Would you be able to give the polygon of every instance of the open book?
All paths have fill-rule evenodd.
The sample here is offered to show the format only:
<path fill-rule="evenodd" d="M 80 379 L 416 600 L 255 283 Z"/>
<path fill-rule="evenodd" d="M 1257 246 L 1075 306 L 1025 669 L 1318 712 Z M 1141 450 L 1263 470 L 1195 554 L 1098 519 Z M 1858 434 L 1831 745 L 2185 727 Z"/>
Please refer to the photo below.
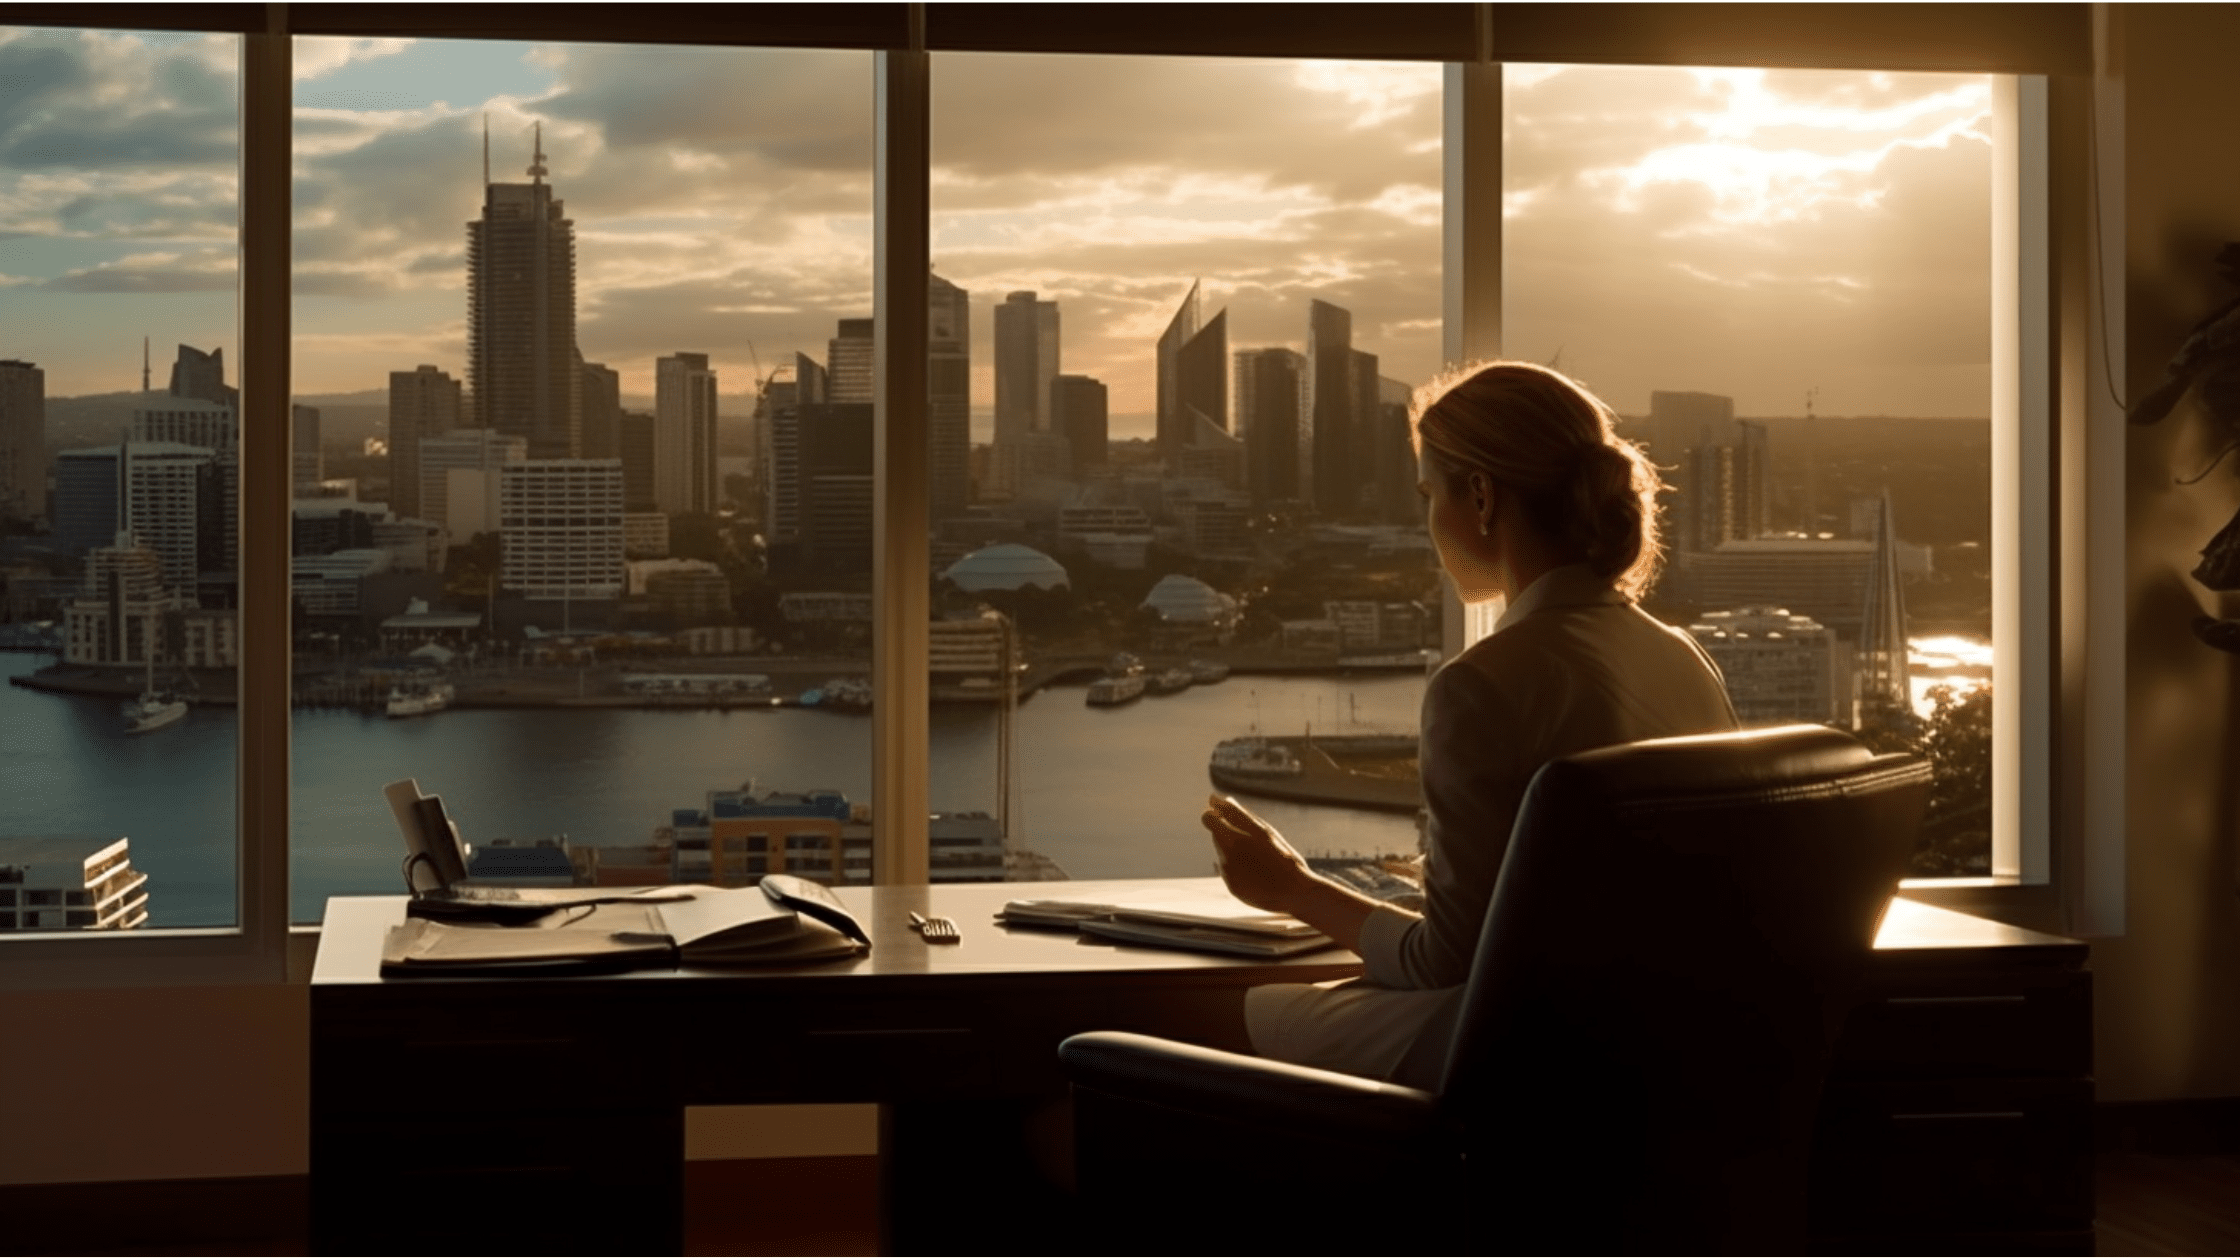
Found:
<path fill-rule="evenodd" d="M 1029 899 L 1009 901 L 997 917 L 1005 925 L 1067 929 L 1102 938 L 1188 950 L 1256 957 L 1286 957 L 1333 947 L 1333 940 L 1297 918 L 1258 910 L 1222 892 L 1173 892 L 1140 902 L 1116 904 Z"/>
<path fill-rule="evenodd" d="M 665 890 L 684 899 L 661 902 L 606 902 L 554 908 L 529 923 L 502 925 L 414 917 L 391 929 L 384 943 L 382 969 L 385 975 L 550 969 L 621 969 L 678 964 L 788 963 L 859 955 L 869 946 L 828 922 L 829 913 L 810 918 L 759 886 L 733 889 L 687 885 Z M 843 909 L 838 917 L 854 926 Z"/>

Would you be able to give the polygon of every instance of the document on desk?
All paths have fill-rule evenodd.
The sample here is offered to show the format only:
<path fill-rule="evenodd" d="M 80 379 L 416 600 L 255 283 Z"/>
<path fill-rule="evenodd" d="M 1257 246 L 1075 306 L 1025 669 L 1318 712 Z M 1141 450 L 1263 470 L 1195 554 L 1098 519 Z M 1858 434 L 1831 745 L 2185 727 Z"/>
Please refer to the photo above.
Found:
<path fill-rule="evenodd" d="M 777 903 L 756 887 L 733 889 L 687 885 L 676 890 L 691 893 L 690 899 L 660 903 L 618 902 L 558 909 L 529 923 L 504 926 L 412 918 L 390 929 L 383 945 L 383 975 L 526 970 L 573 967 L 634 967 L 676 964 L 788 963 L 859 955 L 867 947 L 836 930 Z"/>
<path fill-rule="evenodd" d="M 1008 902 L 997 917 L 1005 925 L 1073 929 L 1090 936 L 1192 951 L 1256 957 L 1286 957 L 1332 947 L 1333 940 L 1297 918 L 1258 910 L 1221 891 L 1176 890 L 1139 902 L 1115 904 L 1026 899 Z"/>

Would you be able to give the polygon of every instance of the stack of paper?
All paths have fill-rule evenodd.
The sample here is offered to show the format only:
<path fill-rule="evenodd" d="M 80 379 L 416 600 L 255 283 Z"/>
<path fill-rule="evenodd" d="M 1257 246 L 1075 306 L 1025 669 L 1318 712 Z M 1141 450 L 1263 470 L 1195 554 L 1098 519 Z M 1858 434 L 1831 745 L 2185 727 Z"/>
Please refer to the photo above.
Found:
<path fill-rule="evenodd" d="M 1013 926 L 1067 929 L 1102 938 L 1187 950 L 1256 957 L 1286 957 L 1333 947 L 1332 939 L 1297 918 L 1261 911 L 1225 894 L 1179 893 L 1152 901 L 1112 904 L 1033 899 L 1009 901 L 998 915 L 998 921 Z"/>

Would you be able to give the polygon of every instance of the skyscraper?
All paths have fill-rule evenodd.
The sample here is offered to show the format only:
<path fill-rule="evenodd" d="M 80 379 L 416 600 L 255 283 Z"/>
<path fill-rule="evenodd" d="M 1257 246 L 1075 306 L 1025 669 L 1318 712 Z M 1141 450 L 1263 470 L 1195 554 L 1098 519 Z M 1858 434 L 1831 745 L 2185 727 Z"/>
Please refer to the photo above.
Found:
<path fill-rule="evenodd" d="M 501 587 L 530 600 L 612 600 L 622 596 L 626 575 L 623 536 L 623 472 L 618 460 L 540 460 L 532 459 L 499 464 L 499 523 L 502 542 Z"/>
<path fill-rule="evenodd" d="M 1770 533 L 1769 448 L 1767 429 L 1761 422 L 1735 420 L 1731 398 L 1706 393 L 1655 391 L 1651 397 L 1651 412 L 1642 431 L 1652 461 L 1672 470 L 1673 490 L 1664 495 L 1676 552 L 1702 552 L 1729 542 L 1761 538 Z"/>
<path fill-rule="evenodd" d="M 238 389 L 225 384 L 222 347 L 205 352 L 181 343 L 172 368 L 168 392 L 176 397 L 201 399 L 208 402 L 230 406 L 238 406 Z"/>
<path fill-rule="evenodd" d="M 1015 291 L 994 311 L 995 444 L 1001 446 L 1015 444 L 1030 434 L 1051 433 L 1051 386 L 1060 373 L 1059 315 L 1056 301 L 1038 301 L 1033 291 Z"/>
<path fill-rule="evenodd" d="M 1228 379 L 1229 357 L 1225 308 L 1187 339 L 1176 356 L 1176 400 L 1187 423 L 1188 444 L 1196 445 L 1206 424 L 1225 432 L 1230 432 Z"/>
<path fill-rule="evenodd" d="M 1108 392 L 1105 383 L 1084 375 L 1060 375 L 1054 385 L 1053 400 L 1057 427 L 1070 446 L 1074 473 L 1079 473 L 1107 462 L 1109 443 Z"/>
<path fill-rule="evenodd" d="M 48 465 L 43 371 L 28 361 L 0 359 L 0 518 L 27 520 L 48 516 L 47 488 Z"/>
<path fill-rule="evenodd" d="M 970 347 L 969 292 L 937 276 L 929 277 L 929 506 L 933 522 L 962 516 L 970 503 Z"/>
<path fill-rule="evenodd" d="M 1355 460 L 1354 419 L 1358 401 L 1351 336 L 1351 312 L 1321 300 L 1310 301 L 1305 376 L 1306 423 L 1312 439 L 1312 499 L 1316 510 L 1327 515 L 1344 514 L 1356 506 L 1361 475 Z"/>
<path fill-rule="evenodd" d="M 581 442 L 583 458 L 618 458 L 620 446 L 619 426 L 622 413 L 618 372 L 601 363 L 582 363 L 580 367 L 581 383 Z"/>
<path fill-rule="evenodd" d="M 295 403 L 292 408 L 292 472 L 294 484 L 299 495 L 316 488 L 323 478 L 322 417 L 318 408 Z"/>
<path fill-rule="evenodd" d="M 575 263 L 573 225 L 543 179 L 546 174 L 540 132 L 527 184 L 486 184 L 482 218 L 468 225 L 469 307 L 469 370 L 476 427 L 493 429 L 527 438 L 532 459 L 571 458 L 580 452 L 580 379 L 575 343 Z"/>
<path fill-rule="evenodd" d="M 825 382 L 822 394 L 816 398 L 800 397 L 798 402 L 873 403 L 874 397 L 875 320 L 867 318 L 839 319 L 836 334 L 828 343 L 828 368 L 820 368 L 818 376 Z"/>
<path fill-rule="evenodd" d="M 1156 349 L 1156 418 L 1155 441 L 1163 458 L 1174 459 L 1190 443 L 1194 428 L 1183 409 L 1180 359 L 1183 348 L 1199 330 L 1200 283 L 1194 281 L 1158 341 Z"/>
<path fill-rule="evenodd" d="M 421 365 L 411 372 L 389 373 L 387 438 L 388 442 L 389 508 L 401 517 L 424 518 L 428 508 L 422 501 L 421 442 L 456 430 L 462 421 L 461 383 L 432 365 Z"/>
<path fill-rule="evenodd" d="M 713 513 L 718 505 L 716 437 L 717 409 L 717 383 L 706 354 L 681 352 L 656 361 L 655 499 L 658 510 L 668 513 Z"/>
<path fill-rule="evenodd" d="M 1255 505 L 1304 500 L 1311 485 L 1312 434 L 1307 428 L 1304 398 L 1306 359 L 1298 352 L 1282 347 L 1235 352 L 1237 422 L 1246 446 L 1246 484 Z"/>
<path fill-rule="evenodd" d="M 798 563 L 803 530 L 802 407 L 822 404 L 828 399 L 829 375 L 826 368 L 805 354 L 795 353 L 790 375 L 781 367 L 767 389 L 767 442 L 765 450 L 765 536 L 772 567 L 785 568 Z M 843 331 L 850 321 L 842 321 Z"/>

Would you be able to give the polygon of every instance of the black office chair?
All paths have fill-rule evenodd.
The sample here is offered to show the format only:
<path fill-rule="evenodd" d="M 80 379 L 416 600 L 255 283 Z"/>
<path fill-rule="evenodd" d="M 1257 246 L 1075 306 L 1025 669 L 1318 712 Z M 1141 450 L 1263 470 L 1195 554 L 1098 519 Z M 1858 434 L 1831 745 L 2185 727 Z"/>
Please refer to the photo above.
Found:
<path fill-rule="evenodd" d="M 1806 1244 L 1806 1167 L 1828 1052 L 1918 834 L 1931 773 L 1917 758 L 1873 755 L 1847 735 L 1824 727 L 1798 726 L 1616 746 L 1552 762 L 1534 778 L 1515 826 L 1435 1093 L 1125 1033 L 1083 1033 L 1060 1046 L 1075 1098 L 1077 1173 L 1091 1228 L 1117 1251 L 1399 1254 L 1798 1252 Z"/>

